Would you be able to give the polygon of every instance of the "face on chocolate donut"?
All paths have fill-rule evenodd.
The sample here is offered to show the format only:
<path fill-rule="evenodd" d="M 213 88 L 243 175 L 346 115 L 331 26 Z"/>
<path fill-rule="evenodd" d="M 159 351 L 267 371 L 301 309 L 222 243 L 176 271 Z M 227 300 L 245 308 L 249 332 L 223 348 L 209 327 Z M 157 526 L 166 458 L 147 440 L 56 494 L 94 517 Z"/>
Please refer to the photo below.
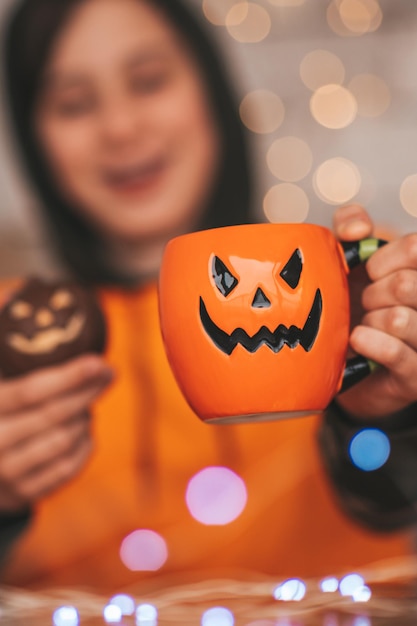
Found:
<path fill-rule="evenodd" d="M 68 282 L 47 283 L 37 279 L 29 279 L 0 312 L 0 369 L 3 375 L 9 377 L 25 373 L 36 368 L 55 364 L 89 351 L 102 352 L 105 344 L 105 322 L 97 301 L 91 293 L 77 284 Z"/>

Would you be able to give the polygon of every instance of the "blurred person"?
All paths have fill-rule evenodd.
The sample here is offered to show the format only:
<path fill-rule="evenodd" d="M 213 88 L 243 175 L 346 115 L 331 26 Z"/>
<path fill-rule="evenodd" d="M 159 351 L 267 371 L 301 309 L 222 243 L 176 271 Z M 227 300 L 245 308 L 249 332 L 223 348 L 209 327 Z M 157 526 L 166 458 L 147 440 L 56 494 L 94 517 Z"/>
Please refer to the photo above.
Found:
<path fill-rule="evenodd" d="M 416 236 L 411 234 L 382 247 L 366 264 L 371 282 L 363 289 L 363 315 L 350 340 L 353 349 L 384 366 L 354 389 L 339 396 L 324 416 L 268 423 L 208 427 L 197 419 L 182 397 L 168 366 L 159 330 L 156 283 L 162 252 L 170 237 L 193 230 L 251 221 L 251 170 L 246 137 L 238 117 L 235 96 L 223 66 L 198 19 L 177 0 L 26 0 L 17 3 L 6 29 L 5 72 L 12 124 L 32 186 L 39 195 L 51 233 L 71 275 L 97 292 L 109 326 L 109 344 L 104 358 L 89 355 L 12 380 L 0 380 L 0 487 L 2 582 L 23 587 L 72 586 L 111 591 L 140 583 L 141 593 L 155 586 L 219 576 L 316 576 L 345 571 L 379 559 L 411 553 L 409 527 L 415 520 L 413 481 L 404 486 L 403 475 L 413 455 L 414 417 L 417 392 Z M 209 468 L 224 468 L 245 495 L 234 518 L 210 523 L 193 517 L 186 498 L 191 479 Z M 381 425 L 391 434 L 392 456 L 381 470 L 364 474 L 350 462 L 347 449 L 352 434 L 367 425 Z M 359 239 L 372 233 L 372 222 L 361 207 L 349 206 L 335 212 L 334 230 L 339 239 Z"/>

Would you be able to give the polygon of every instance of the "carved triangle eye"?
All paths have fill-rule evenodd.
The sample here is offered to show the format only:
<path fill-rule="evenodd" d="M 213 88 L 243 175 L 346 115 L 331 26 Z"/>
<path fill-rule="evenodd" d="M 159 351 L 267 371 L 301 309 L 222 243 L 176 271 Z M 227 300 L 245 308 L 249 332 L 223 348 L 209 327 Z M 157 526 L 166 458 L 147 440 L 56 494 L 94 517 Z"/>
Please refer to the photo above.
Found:
<path fill-rule="evenodd" d="M 237 279 L 230 271 L 219 257 L 215 256 L 212 262 L 212 275 L 217 288 L 225 298 L 233 290 L 238 283 Z"/>
<path fill-rule="evenodd" d="M 281 278 L 293 289 L 297 287 L 301 275 L 302 267 L 302 256 L 300 250 L 297 248 L 293 253 L 291 257 L 283 269 L 280 273 Z"/>

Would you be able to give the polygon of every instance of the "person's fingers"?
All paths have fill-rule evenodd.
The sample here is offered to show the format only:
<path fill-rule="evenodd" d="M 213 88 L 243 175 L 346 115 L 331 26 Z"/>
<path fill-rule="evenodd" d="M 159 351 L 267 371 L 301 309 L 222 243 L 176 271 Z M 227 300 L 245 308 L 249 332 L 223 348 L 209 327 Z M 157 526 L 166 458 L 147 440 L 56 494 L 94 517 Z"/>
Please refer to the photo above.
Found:
<path fill-rule="evenodd" d="M 337 239 L 348 241 L 361 239 L 371 236 L 373 229 L 373 224 L 371 219 L 365 209 L 359 205 L 353 204 L 338 208 L 333 215 L 333 230 Z"/>
<path fill-rule="evenodd" d="M 51 400 L 54 397 L 69 393 L 90 381 L 95 380 L 107 379 L 112 376 L 112 371 L 100 356 L 91 354 L 78 357 L 64 364 L 38 370 L 27 375 L 10 380 L 0 380 L 0 414 L 8 414 L 22 411 L 22 409 L 30 408 Z"/>
<path fill-rule="evenodd" d="M 90 421 L 88 415 L 85 414 L 58 426 L 44 433 L 9 451 L 0 457 L 0 481 L 9 485 L 16 483 L 24 476 L 37 471 L 42 467 L 57 461 L 61 457 L 67 455 L 84 438 L 90 438 Z"/>
<path fill-rule="evenodd" d="M 411 233 L 393 241 L 379 249 L 367 262 L 366 266 L 369 277 L 374 281 L 378 280 L 403 269 L 417 269 L 417 233 Z"/>
<path fill-rule="evenodd" d="M 12 494 L 9 496 L 7 504 L 9 509 L 18 509 L 25 505 L 34 503 L 66 483 L 80 471 L 90 456 L 92 448 L 92 443 L 90 438 L 83 438 L 74 448 L 49 465 L 43 466 L 37 470 L 23 477 L 19 482 Z M 3 503 L 2 507 L 4 510 L 5 506 Z"/>
<path fill-rule="evenodd" d="M 366 311 L 395 306 L 406 306 L 417 310 L 417 270 L 402 269 L 384 277 L 375 282 L 371 282 L 363 291 L 362 296 L 362 305 Z"/>
<path fill-rule="evenodd" d="M 35 409 L 28 410 L 20 416 L 14 414 L 4 417 L 0 421 L 0 452 L 21 444 L 38 435 L 44 436 L 50 430 L 86 411 L 107 386 L 109 381 L 105 376 L 102 380 L 90 382 L 78 391 L 54 399 Z"/>
<path fill-rule="evenodd" d="M 414 349 L 398 338 L 376 329 L 365 326 L 357 326 L 351 333 L 350 343 L 353 349 L 358 353 L 386 368 L 390 374 L 385 377 L 384 388 L 379 387 L 379 395 L 389 401 L 389 397 L 398 402 L 413 402 L 417 396 L 417 354 Z"/>
<path fill-rule="evenodd" d="M 407 344 L 411 348 L 417 351 L 417 311 L 409 307 L 403 306 L 392 306 L 390 307 L 378 309 L 365 314 L 362 320 L 362 324 L 376 329 L 393 336 Z"/>

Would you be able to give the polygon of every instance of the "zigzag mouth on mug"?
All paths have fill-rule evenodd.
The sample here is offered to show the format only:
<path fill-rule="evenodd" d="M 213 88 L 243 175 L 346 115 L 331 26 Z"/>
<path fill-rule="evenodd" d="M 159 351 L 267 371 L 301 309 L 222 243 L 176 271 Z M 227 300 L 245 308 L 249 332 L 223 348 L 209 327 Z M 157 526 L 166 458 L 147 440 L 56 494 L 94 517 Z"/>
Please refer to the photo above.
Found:
<path fill-rule="evenodd" d="M 202 298 L 200 296 L 200 318 L 205 331 L 216 346 L 229 356 L 238 344 L 242 345 L 248 352 L 254 353 L 264 344 L 277 354 L 286 344 L 290 349 L 294 349 L 299 345 L 307 352 L 311 350 L 315 342 L 319 329 L 322 310 L 322 298 L 320 290 L 317 288 L 313 303 L 303 328 L 292 325 L 289 328 L 283 324 L 279 324 L 273 332 L 264 325 L 252 336 L 239 326 L 229 334 L 216 325 L 210 317 Z"/>

